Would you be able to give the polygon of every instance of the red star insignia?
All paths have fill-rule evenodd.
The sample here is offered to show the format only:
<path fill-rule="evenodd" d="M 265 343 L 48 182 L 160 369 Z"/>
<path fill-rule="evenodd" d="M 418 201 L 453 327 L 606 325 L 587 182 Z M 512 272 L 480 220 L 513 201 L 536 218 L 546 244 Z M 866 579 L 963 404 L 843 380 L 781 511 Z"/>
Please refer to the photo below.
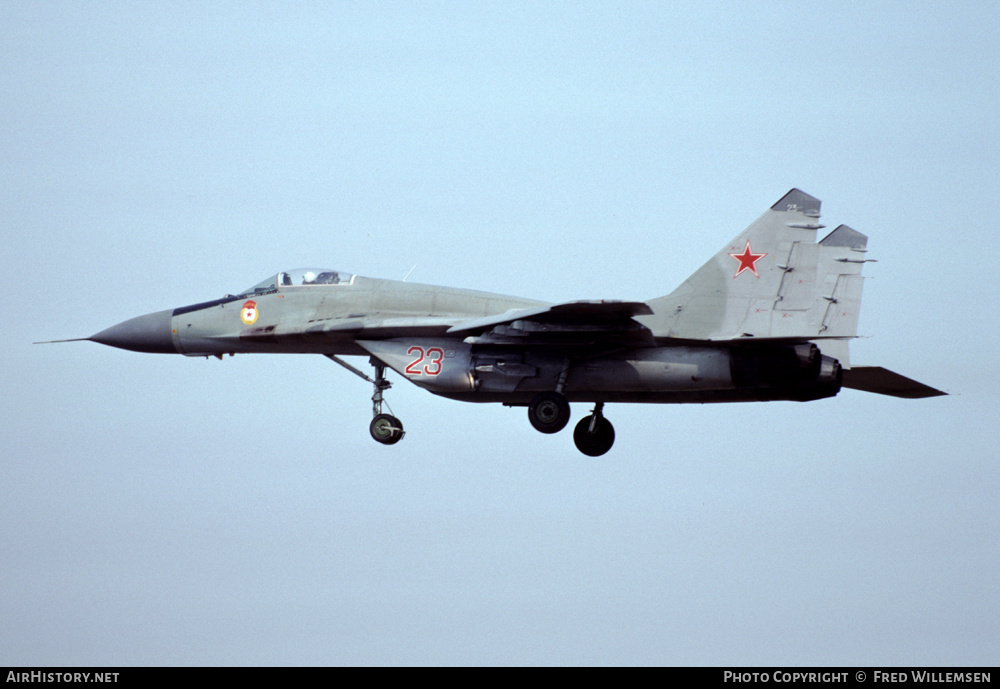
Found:
<path fill-rule="evenodd" d="M 739 266 L 734 276 L 734 278 L 739 276 L 743 271 L 749 271 L 759 278 L 759 274 L 756 268 L 756 262 L 768 254 L 767 253 L 753 254 L 749 240 L 747 240 L 745 248 L 742 254 L 730 253 L 728 254 L 738 262 Z"/>

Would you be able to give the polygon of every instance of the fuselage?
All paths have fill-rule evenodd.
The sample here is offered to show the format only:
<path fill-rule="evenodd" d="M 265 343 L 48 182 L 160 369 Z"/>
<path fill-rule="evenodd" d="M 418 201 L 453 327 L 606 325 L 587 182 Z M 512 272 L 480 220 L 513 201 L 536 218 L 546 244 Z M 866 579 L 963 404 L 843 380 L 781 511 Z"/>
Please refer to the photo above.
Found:
<path fill-rule="evenodd" d="M 569 401 L 666 403 L 756 401 L 775 399 L 812 399 L 834 395 L 839 389 L 839 367 L 833 359 L 821 356 L 814 345 L 785 346 L 766 350 L 654 340 L 641 346 L 603 346 L 586 350 L 560 347 L 557 340 L 546 342 L 532 339 L 524 345 L 483 343 L 480 338 L 448 333 L 457 324 L 544 306 L 546 302 L 492 293 L 361 277 L 352 274 L 329 284 L 305 284 L 281 274 L 241 294 L 141 316 L 100 332 L 90 340 L 137 351 L 220 357 L 240 353 L 290 353 L 370 356 L 386 364 L 415 384 L 435 394 L 463 401 L 527 404 L 538 392 L 560 388 Z"/>

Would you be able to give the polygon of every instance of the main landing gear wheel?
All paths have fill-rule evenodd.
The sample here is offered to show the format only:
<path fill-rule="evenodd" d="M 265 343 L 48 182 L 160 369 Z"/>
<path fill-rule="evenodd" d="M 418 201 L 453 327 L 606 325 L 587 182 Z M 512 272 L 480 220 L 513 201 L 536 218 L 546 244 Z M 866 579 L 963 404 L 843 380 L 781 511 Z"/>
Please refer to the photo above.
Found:
<path fill-rule="evenodd" d="M 576 425 L 574 432 L 574 441 L 577 447 L 583 454 L 593 457 L 601 456 L 609 451 L 615 441 L 615 432 L 613 426 L 602 414 L 603 404 L 598 404 L 592 414 L 585 417 Z"/>
<path fill-rule="evenodd" d="M 401 422 L 394 416 L 387 414 L 378 414 L 373 419 L 370 425 L 370 433 L 373 439 L 380 443 L 387 445 L 391 445 L 396 443 L 402 438 L 405 433 Z"/>
<path fill-rule="evenodd" d="M 535 429 L 543 433 L 550 434 L 556 433 L 564 428 L 569 421 L 571 412 L 569 403 L 564 395 L 557 392 L 542 392 L 535 396 L 528 408 L 529 421 Z"/>

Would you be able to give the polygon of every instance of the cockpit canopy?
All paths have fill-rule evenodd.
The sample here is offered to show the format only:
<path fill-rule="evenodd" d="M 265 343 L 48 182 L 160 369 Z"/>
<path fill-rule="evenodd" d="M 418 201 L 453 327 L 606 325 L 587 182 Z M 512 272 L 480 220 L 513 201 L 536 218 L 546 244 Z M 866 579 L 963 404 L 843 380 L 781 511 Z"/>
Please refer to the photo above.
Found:
<path fill-rule="evenodd" d="M 277 290 L 278 288 L 325 285 L 348 285 L 352 283 L 355 275 L 328 269 L 312 268 L 299 268 L 294 270 L 284 271 L 263 281 L 240 293 L 240 296 L 260 294 Z"/>

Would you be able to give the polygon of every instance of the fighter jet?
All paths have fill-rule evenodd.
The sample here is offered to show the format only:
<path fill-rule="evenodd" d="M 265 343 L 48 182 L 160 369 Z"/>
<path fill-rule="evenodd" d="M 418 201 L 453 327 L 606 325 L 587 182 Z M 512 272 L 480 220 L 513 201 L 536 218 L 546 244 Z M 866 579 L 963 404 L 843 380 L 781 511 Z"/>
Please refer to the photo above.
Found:
<path fill-rule="evenodd" d="M 575 446 L 587 456 L 601 456 L 612 448 L 616 431 L 603 413 L 607 403 L 705 403 L 785 400 L 808 401 L 835 396 L 844 387 L 908 399 L 947 394 L 881 367 L 851 366 L 848 345 L 856 336 L 868 237 L 842 224 L 817 242 L 821 201 L 793 188 L 670 294 L 645 301 L 593 300 L 553 303 L 490 293 L 370 278 L 327 268 L 282 271 L 237 294 L 132 318 L 83 340 L 134 351 L 204 357 L 252 353 L 320 354 L 373 384 L 371 437 L 391 446 L 405 436 L 401 420 L 384 410 L 388 368 L 430 393 L 457 400 L 526 407 L 530 424 L 541 433 L 557 433 L 569 424 L 571 403 L 593 404 L 592 411 L 575 425 Z M 341 357 L 367 356 L 375 374 L 372 378 Z"/>

